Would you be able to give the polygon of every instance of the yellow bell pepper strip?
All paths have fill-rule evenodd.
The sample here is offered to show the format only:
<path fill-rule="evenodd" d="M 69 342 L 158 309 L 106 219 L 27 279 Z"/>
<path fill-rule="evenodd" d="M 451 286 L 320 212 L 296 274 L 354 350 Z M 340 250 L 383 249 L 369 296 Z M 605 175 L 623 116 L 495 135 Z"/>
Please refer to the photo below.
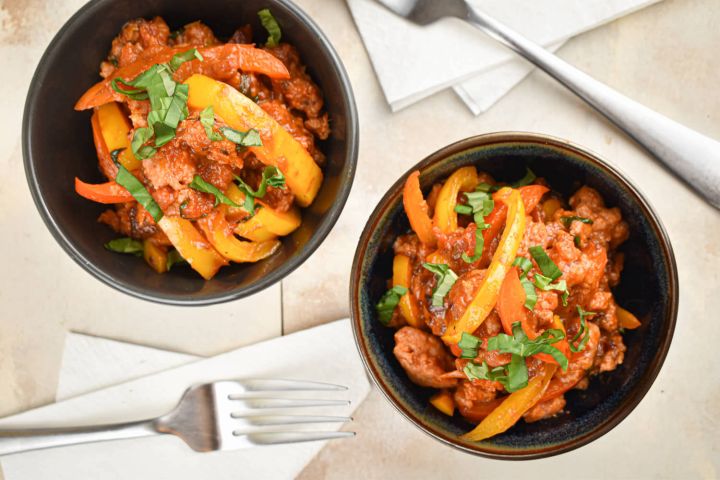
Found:
<path fill-rule="evenodd" d="M 248 44 L 225 44 L 223 45 L 196 49 L 203 56 L 203 61 L 196 60 L 187 62 L 180 67 L 174 76 L 176 81 L 182 81 L 194 73 L 211 72 L 221 65 L 221 71 L 241 70 L 247 72 L 262 73 L 274 79 L 286 79 L 290 77 L 287 69 L 280 59 L 268 52 Z M 163 48 L 156 50 L 150 55 L 141 55 L 138 60 L 117 70 L 106 79 L 96 84 L 84 93 L 75 106 L 75 110 L 81 111 L 115 101 L 123 102 L 127 101 L 127 97 L 114 91 L 112 87 L 112 81 L 116 78 L 130 81 L 154 65 L 169 62 L 175 54 L 187 52 L 192 47 L 184 46 Z"/>
<path fill-rule="evenodd" d="M 460 192 L 467 192 L 473 190 L 478 184 L 478 178 L 476 170 L 474 166 L 469 166 L 458 169 L 447 179 L 439 193 L 435 207 L 433 222 L 434 226 L 438 228 L 445 233 L 450 233 L 458 229 L 457 216 L 455 209 L 457 202 L 457 197 Z"/>
<path fill-rule="evenodd" d="M 102 133 L 99 121 L 99 115 L 97 111 L 94 111 L 91 117 L 91 123 L 94 145 L 95 145 L 99 168 L 103 175 L 110 180 L 114 180 L 117 176 L 118 168 L 113 161 L 110 152 L 107 147 Z"/>
<path fill-rule="evenodd" d="M 635 329 L 641 326 L 641 323 L 631 312 L 616 305 L 616 314 L 618 319 L 618 323 L 619 327 L 626 329 Z"/>
<path fill-rule="evenodd" d="M 441 412 L 449 416 L 453 416 L 455 408 L 455 403 L 452 395 L 448 391 L 444 390 L 430 397 L 430 403 Z"/>
<path fill-rule="evenodd" d="M 243 132 L 255 129 L 261 137 L 262 145 L 247 147 L 263 164 L 275 166 L 284 174 L 287 184 L 299 205 L 305 207 L 312 203 L 319 189 L 323 179 L 323 173 L 308 152 L 298 141 L 258 105 L 231 86 L 202 75 L 193 75 L 184 82 L 189 86 L 188 107 L 197 110 L 202 110 L 209 106 L 213 107 L 215 114 L 230 127 Z"/>
<path fill-rule="evenodd" d="M 556 198 L 552 197 L 545 201 L 542 205 L 543 212 L 546 219 L 552 218 L 555 212 L 562 207 L 561 202 Z"/>
<path fill-rule="evenodd" d="M 173 217 L 166 215 L 159 220 L 158 224 L 173 245 L 182 257 L 187 261 L 189 265 L 201 275 L 204 279 L 208 280 L 212 278 L 221 267 L 228 264 L 227 260 L 216 251 L 190 221 L 179 217 Z"/>
<path fill-rule="evenodd" d="M 415 297 L 411 295 L 409 288 L 412 270 L 412 265 L 409 257 L 402 255 L 396 255 L 393 260 L 393 286 L 402 286 L 409 290 L 400 299 L 398 306 L 401 314 L 408 324 L 417 328 L 421 328 L 424 326 L 420 316 L 420 312 Z"/>
<path fill-rule="evenodd" d="M 519 191 L 511 188 L 505 187 L 496 194 L 496 201 L 501 201 L 507 205 L 508 209 L 505 228 L 497 248 L 488 268 L 485 278 L 471 302 L 461 317 L 448 326 L 446 333 L 442 338 L 446 344 L 458 343 L 463 332 L 472 334 L 484 321 L 496 304 L 501 286 L 516 256 L 517 251 L 524 235 L 526 219 L 524 205 Z"/>
<path fill-rule="evenodd" d="M 448 260 L 444 257 L 440 251 L 435 251 L 426 256 L 426 262 L 428 263 L 439 264 L 449 264 Z"/>
<path fill-rule="evenodd" d="M 135 200 L 131 193 L 123 187 L 112 181 L 101 184 L 89 184 L 82 181 L 75 177 L 75 190 L 80 196 L 99 203 L 110 204 L 130 202 Z"/>
<path fill-rule="evenodd" d="M 294 206 L 286 212 L 281 212 L 273 209 L 260 200 L 256 199 L 256 203 L 261 207 L 256 209 L 255 215 L 248 219 L 241 222 L 236 226 L 235 233 L 240 236 L 249 240 L 260 242 L 270 240 L 278 236 L 284 236 L 288 235 L 297 229 L 301 223 L 301 217 L 300 210 Z M 231 184 L 225 192 L 226 196 L 239 205 L 243 205 L 245 200 L 245 195 L 235 184 Z M 228 211 L 233 211 L 233 208 L 229 208 Z"/>
<path fill-rule="evenodd" d="M 156 245 L 148 239 L 143 241 L 143 256 L 147 264 L 158 273 L 165 273 L 168 269 L 168 257 L 167 250 L 164 248 Z"/>
<path fill-rule="evenodd" d="M 197 221 L 198 225 L 215 249 L 223 256 L 231 261 L 240 263 L 249 262 L 256 262 L 265 258 L 273 254 L 280 246 L 280 241 L 276 239 L 260 242 L 254 242 L 242 241 L 238 239 L 233 235 L 231 227 L 225 219 L 225 205 L 221 205 L 206 217 Z"/>
<path fill-rule="evenodd" d="M 131 126 L 127 117 L 122 111 L 117 103 L 112 102 L 101 106 L 96 109 L 97 121 L 107 151 L 111 152 L 118 149 L 124 149 L 117 157 L 118 162 L 131 172 L 141 166 L 141 162 L 132 153 L 130 136 Z"/>
<path fill-rule="evenodd" d="M 405 211 L 410 223 L 411 227 L 422 243 L 432 246 L 436 244 L 436 239 L 432 229 L 432 221 L 428 213 L 428 205 L 423 197 L 419 182 L 419 171 L 413 171 L 406 181 L 403 192 L 403 203 Z"/>
<path fill-rule="evenodd" d="M 512 427 L 522 416 L 526 412 L 536 404 L 542 397 L 557 368 L 555 364 L 544 364 L 543 371 L 531 379 L 526 387 L 512 393 L 496 408 L 473 430 L 461 436 L 462 439 L 475 442 L 481 441 L 501 433 Z"/>

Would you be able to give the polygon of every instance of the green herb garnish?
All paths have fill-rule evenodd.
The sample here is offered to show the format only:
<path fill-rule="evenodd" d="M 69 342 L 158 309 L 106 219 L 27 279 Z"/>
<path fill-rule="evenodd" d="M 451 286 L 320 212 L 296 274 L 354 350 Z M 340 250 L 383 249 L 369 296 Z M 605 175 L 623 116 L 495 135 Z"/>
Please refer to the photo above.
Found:
<path fill-rule="evenodd" d="M 525 277 L 532 267 L 532 262 L 528 258 L 522 257 L 516 257 L 512 264 L 513 266 L 517 266 L 520 270 L 520 277 Z"/>
<path fill-rule="evenodd" d="M 479 349 L 481 345 L 481 340 L 473 335 L 463 331 L 460 341 L 458 342 L 458 346 L 461 350 L 461 354 L 460 358 L 467 359 L 473 359 L 477 357 Z"/>
<path fill-rule="evenodd" d="M 573 241 L 574 239 L 574 244 L 578 249 L 581 248 L 581 240 L 580 236 L 575 235 Z"/>
<path fill-rule="evenodd" d="M 142 242 L 128 237 L 113 239 L 104 245 L 105 248 L 111 251 L 119 253 L 132 254 L 136 256 L 141 257 L 143 254 L 144 247 Z"/>
<path fill-rule="evenodd" d="M 251 214 L 254 214 L 255 208 L 255 198 L 263 198 L 267 192 L 267 187 L 270 186 L 277 188 L 285 188 L 285 178 L 281 171 L 276 167 L 272 166 L 267 166 L 263 171 L 261 182 L 257 190 L 254 190 L 238 176 L 234 176 L 239 185 L 239 188 L 245 193 L 245 199 L 243 208 Z"/>
<path fill-rule="evenodd" d="M 534 173 L 530 168 L 526 167 L 526 172 L 523 178 L 515 182 L 511 183 L 511 188 L 517 188 L 531 184 L 537 177 Z"/>
<path fill-rule="evenodd" d="M 223 135 L 230 141 L 236 144 L 239 151 L 244 147 L 257 146 L 262 146 L 262 140 L 257 130 L 251 129 L 246 132 L 242 132 L 229 127 L 221 127 L 220 130 Z"/>
<path fill-rule="evenodd" d="M 588 316 L 592 316 L 596 314 L 595 312 L 590 312 L 586 311 L 579 305 L 577 305 L 577 310 L 579 315 L 580 321 L 580 328 L 576 334 L 569 343 L 570 350 L 574 353 L 584 350 L 585 347 L 589 339 L 589 328 L 587 327 L 586 318 Z M 581 339 L 577 346 L 577 347 L 573 344 L 579 339 Z"/>
<path fill-rule="evenodd" d="M 511 265 L 516 266 L 520 269 L 519 276 L 520 282 L 525 292 L 525 297 L 526 295 L 524 306 L 532 312 L 537 301 L 537 294 L 532 282 L 527 277 L 527 273 L 532 269 L 532 262 L 528 259 L 524 257 L 516 257 L 516 258 Z"/>
<path fill-rule="evenodd" d="M 393 313 L 401 298 L 407 292 L 407 288 L 399 285 L 396 285 L 384 293 L 380 300 L 376 305 L 376 310 L 379 316 L 380 322 L 384 325 L 388 325 L 392 318 Z"/>
<path fill-rule="evenodd" d="M 257 11 L 262 25 L 267 31 L 269 36 L 265 45 L 268 47 L 274 47 L 278 45 L 281 39 L 282 33 L 279 24 L 272 14 L 268 8 Z"/>
<path fill-rule="evenodd" d="M 590 219 L 585 217 L 575 216 L 562 216 L 560 219 L 563 224 L 567 227 L 570 227 L 573 221 L 578 221 L 582 223 L 589 224 L 593 224 L 593 220 Z"/>
<path fill-rule="evenodd" d="M 422 266 L 429 271 L 436 275 L 437 283 L 432 296 L 432 306 L 437 307 L 442 307 L 444 304 L 444 298 L 456 281 L 458 277 L 447 264 L 443 264 L 423 263 Z"/>
<path fill-rule="evenodd" d="M 199 175 L 195 175 L 192 181 L 188 186 L 198 191 L 214 195 L 215 199 L 215 207 L 220 203 L 237 208 L 241 208 L 241 206 L 237 204 L 227 197 L 222 191 L 212 184 L 206 181 Z"/>
<path fill-rule="evenodd" d="M 189 87 L 174 81 L 172 76 L 183 63 L 195 59 L 204 60 L 196 49 L 192 49 L 174 55 L 169 63 L 155 64 L 129 82 L 118 77 L 112 80 L 111 85 L 115 91 L 135 100 L 150 99 L 151 109 L 147 117 L 148 127 L 136 129 L 131 144 L 132 150 L 137 158 L 144 159 L 152 157 L 156 153 L 157 148 L 167 143 L 175 137 L 177 125 L 189 115 L 187 104 Z M 145 145 L 155 136 L 154 145 Z M 132 88 L 128 89 L 122 88 L 120 84 Z"/>
<path fill-rule="evenodd" d="M 121 164 L 117 164 L 118 172 L 115 179 L 116 183 L 126 188 L 139 204 L 143 206 L 150 214 L 157 223 L 163 216 L 163 212 L 143 184 Z"/>
<path fill-rule="evenodd" d="M 222 135 L 219 133 L 213 130 L 213 128 L 215 121 L 214 110 L 212 105 L 210 105 L 202 110 L 199 115 L 199 120 L 205 131 L 208 138 L 212 141 L 218 141 L 222 140 Z"/>
<path fill-rule="evenodd" d="M 168 252 L 167 259 L 167 270 L 169 271 L 173 266 L 181 264 L 188 263 L 180 254 L 176 249 L 173 249 Z"/>
<path fill-rule="evenodd" d="M 467 263 L 473 263 L 481 258 L 484 246 L 484 240 L 482 232 L 489 227 L 484 221 L 484 217 L 490 214 L 494 207 L 494 201 L 490 195 L 485 191 L 475 191 L 464 194 L 467 200 L 467 205 L 457 205 L 455 209 L 458 213 L 469 214 L 473 214 L 473 220 L 476 225 L 475 238 L 475 248 L 472 258 L 465 253 L 462 254 L 462 259 Z M 459 211 L 457 207 L 461 207 Z"/>
<path fill-rule="evenodd" d="M 536 246 L 530 247 L 528 251 L 535 260 L 542 273 L 553 281 L 562 276 L 562 272 L 550 258 L 541 246 Z"/>

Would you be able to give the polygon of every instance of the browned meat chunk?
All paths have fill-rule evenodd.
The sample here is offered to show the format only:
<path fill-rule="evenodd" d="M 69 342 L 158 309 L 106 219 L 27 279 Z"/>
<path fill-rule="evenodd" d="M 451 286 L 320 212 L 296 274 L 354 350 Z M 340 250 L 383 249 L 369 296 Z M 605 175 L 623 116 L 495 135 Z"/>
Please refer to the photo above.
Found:
<path fill-rule="evenodd" d="M 456 385 L 457 379 L 442 376 L 453 369 L 453 363 L 452 358 L 438 338 L 430 334 L 409 326 L 405 326 L 396 332 L 394 337 L 396 345 L 393 351 L 399 362 L 413 382 L 421 386 L 437 388 L 450 388 Z"/>
<path fill-rule="evenodd" d="M 534 406 L 523 415 L 524 420 L 529 423 L 552 417 L 562 411 L 566 404 L 566 401 L 563 395 L 561 395 L 552 399 L 540 402 Z"/>

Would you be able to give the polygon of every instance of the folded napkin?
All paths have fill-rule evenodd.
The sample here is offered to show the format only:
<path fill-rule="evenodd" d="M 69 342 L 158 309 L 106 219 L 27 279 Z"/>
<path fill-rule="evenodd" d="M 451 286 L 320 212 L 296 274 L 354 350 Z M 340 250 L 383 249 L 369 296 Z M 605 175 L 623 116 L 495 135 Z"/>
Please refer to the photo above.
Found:
<path fill-rule="evenodd" d="M 351 407 L 331 407 L 296 409 L 290 413 L 349 415 L 362 401 L 369 391 L 369 384 L 354 344 L 349 323 L 346 319 L 236 350 L 208 359 L 201 360 L 0 420 L 0 428 L 78 424 L 108 423 L 157 416 L 173 408 L 188 385 L 221 379 L 244 378 L 289 378 L 328 382 L 346 385 L 350 388 L 345 392 L 300 393 L 296 396 L 349 399 Z M 152 479 L 165 478 L 181 479 L 294 478 L 327 442 L 316 442 L 272 446 L 226 452 L 196 453 L 175 436 L 163 436 L 81 445 L 12 455 L 1 458 L 5 480 L 36 479 L 70 480 L 93 479 Z M 152 369 L 193 360 L 185 356 L 168 357 L 147 351 L 142 353 L 147 362 L 140 362 L 140 367 Z M 318 430 L 340 429 L 341 425 L 325 424 L 313 427 Z M 78 381 L 75 386 L 66 387 L 65 395 L 76 394 L 81 385 Z M 116 356 L 122 349 L 134 347 L 110 346 Z"/>
<path fill-rule="evenodd" d="M 386 98 L 392 110 L 397 111 L 450 86 L 474 113 L 478 114 L 487 109 L 521 81 L 533 68 L 508 49 L 459 19 L 447 18 L 426 27 L 417 26 L 393 14 L 373 0 L 347 0 L 353 17 L 365 45 Z M 569 38 L 659 1 L 650 0 L 471 0 L 476 6 L 527 37 L 553 51 Z"/>

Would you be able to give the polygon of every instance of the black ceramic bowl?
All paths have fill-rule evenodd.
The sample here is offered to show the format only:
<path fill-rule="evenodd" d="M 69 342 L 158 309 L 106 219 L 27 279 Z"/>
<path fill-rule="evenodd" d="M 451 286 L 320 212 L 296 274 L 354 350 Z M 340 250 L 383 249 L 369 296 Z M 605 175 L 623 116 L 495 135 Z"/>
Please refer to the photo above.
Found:
<path fill-rule="evenodd" d="M 311 19 L 288 0 L 148 0 L 140 2 L 131 0 L 92 0 L 67 22 L 53 40 L 40 61 L 30 87 L 23 119 L 23 156 L 30 189 L 40 214 L 56 240 L 79 265 L 105 283 L 126 293 L 148 300 L 177 305 L 205 305 L 245 297 L 275 283 L 299 266 L 321 243 L 337 220 L 349 193 L 354 174 L 358 144 L 357 114 L 350 84 L 341 61 L 325 36 Z M 310 208 L 304 209 L 302 227 L 285 239 L 279 252 L 258 264 L 225 266 L 211 281 L 205 281 L 187 266 L 159 276 L 137 258 L 107 252 L 102 245 L 117 235 L 105 226 L 97 223 L 97 217 L 106 207 L 83 199 L 74 193 L 73 182 L 75 176 L 89 182 L 106 181 L 98 171 L 90 125 L 90 112 L 75 112 L 73 106 L 84 91 L 98 81 L 99 62 L 106 56 L 113 38 L 127 20 L 162 16 L 173 29 L 199 19 L 210 26 L 221 39 L 229 37 L 237 28 L 249 22 L 257 33 L 264 32 L 258 21 L 257 10 L 269 7 L 282 27 L 283 39 L 297 47 L 309 73 L 322 90 L 332 129 L 331 137 L 320 146 L 327 157 L 324 181 L 317 198 Z"/>
<path fill-rule="evenodd" d="M 512 181 L 523 176 L 526 166 L 547 179 L 551 188 L 568 198 L 580 185 L 588 185 L 598 190 L 609 205 L 619 207 L 630 227 L 630 238 L 620 249 L 625 252 L 625 266 L 620 283 L 614 290 L 618 303 L 633 311 L 642 322 L 642 326 L 624 336 L 627 347 L 624 363 L 616 370 L 593 378 L 587 391 L 572 390 L 566 394 L 567 404 L 565 413 L 550 419 L 530 424 L 520 422 L 505 433 L 479 443 L 463 441 L 458 436 L 474 428 L 458 414 L 450 418 L 429 405 L 428 401 L 434 390 L 420 387 L 411 382 L 393 354 L 393 330 L 382 325 L 377 318 L 374 306 L 387 288 L 386 280 L 392 276 L 393 240 L 410 229 L 402 204 L 402 187 L 410 171 L 402 176 L 382 199 L 365 226 L 354 260 L 350 290 L 352 321 L 356 343 L 369 373 L 391 403 L 414 424 L 438 440 L 470 453 L 501 459 L 530 459 L 562 453 L 587 444 L 610 430 L 632 411 L 648 390 L 656 377 L 666 356 L 674 329 L 678 305 L 678 282 L 675 262 L 669 240 L 658 218 L 638 190 L 618 171 L 589 151 L 559 139 L 528 133 L 497 133 L 470 138 L 441 149 L 416 165 L 411 171 L 419 169 L 421 186 L 426 194 L 432 184 L 446 177 L 459 167 L 473 165 L 500 180 Z"/>

